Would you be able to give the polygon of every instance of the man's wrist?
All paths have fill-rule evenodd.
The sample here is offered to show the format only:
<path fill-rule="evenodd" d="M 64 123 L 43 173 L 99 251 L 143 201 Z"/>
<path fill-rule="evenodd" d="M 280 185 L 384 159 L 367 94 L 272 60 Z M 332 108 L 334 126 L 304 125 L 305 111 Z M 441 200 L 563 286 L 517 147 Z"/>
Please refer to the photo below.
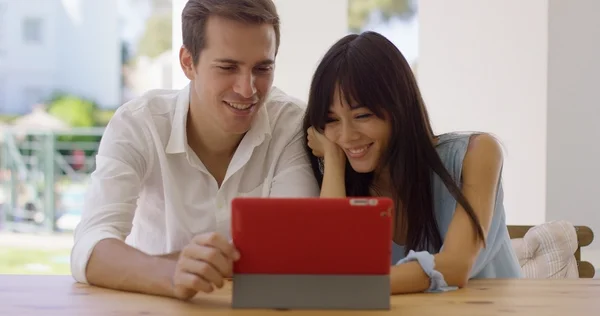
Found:
<path fill-rule="evenodd" d="M 161 255 L 157 255 L 156 257 L 173 260 L 176 261 L 179 259 L 180 251 L 175 252 Z"/>
<path fill-rule="evenodd" d="M 177 259 L 174 259 L 160 256 L 156 256 L 154 259 L 154 266 L 161 272 L 156 274 L 158 278 L 158 284 L 164 296 L 175 297 L 173 278 L 174 276 L 177 263 Z"/>

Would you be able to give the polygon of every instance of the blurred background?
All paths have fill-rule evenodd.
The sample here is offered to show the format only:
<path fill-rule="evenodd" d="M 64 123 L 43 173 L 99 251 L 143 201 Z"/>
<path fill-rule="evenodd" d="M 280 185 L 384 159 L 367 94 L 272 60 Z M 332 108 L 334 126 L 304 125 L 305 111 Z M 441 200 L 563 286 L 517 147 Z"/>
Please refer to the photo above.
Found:
<path fill-rule="evenodd" d="M 600 22 L 592 13 L 600 11 L 600 2 L 593 0 L 486 0 L 275 0 L 282 22 L 281 48 L 277 60 L 275 85 L 297 98 L 306 100 L 312 74 L 322 55 L 335 41 L 349 32 L 378 31 L 390 39 L 402 52 L 410 63 L 419 81 L 436 133 L 458 130 L 478 130 L 494 133 L 505 146 L 504 186 L 508 225 L 534 225 L 553 220 L 562 219 L 600 231 L 600 218 L 597 214 L 600 172 L 600 151 L 595 143 L 600 133 L 597 83 L 600 70 Z M 188 84 L 179 66 L 178 51 L 181 44 L 180 13 L 187 0 L 0 0 L 0 224 L 0 273 L 38 274 L 68 274 L 72 231 L 79 221 L 89 174 L 95 169 L 94 157 L 105 126 L 117 107 L 150 89 L 178 89 Z M 582 250 L 582 258 L 600 267 L 600 241 Z"/>

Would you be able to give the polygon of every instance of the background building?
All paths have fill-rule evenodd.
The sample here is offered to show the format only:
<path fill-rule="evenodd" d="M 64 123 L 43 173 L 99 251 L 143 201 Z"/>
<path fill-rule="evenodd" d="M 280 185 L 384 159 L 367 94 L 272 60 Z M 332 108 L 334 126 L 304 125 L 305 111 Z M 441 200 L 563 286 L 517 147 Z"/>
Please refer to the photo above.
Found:
<path fill-rule="evenodd" d="M 23 114 L 29 112 L 34 104 L 44 101 L 54 93 L 61 91 L 95 101 L 101 107 L 115 108 L 120 102 L 121 78 L 121 51 L 117 4 L 117 0 L 88 1 L 81 0 L 0 0 L 0 112 L 7 114 Z"/>

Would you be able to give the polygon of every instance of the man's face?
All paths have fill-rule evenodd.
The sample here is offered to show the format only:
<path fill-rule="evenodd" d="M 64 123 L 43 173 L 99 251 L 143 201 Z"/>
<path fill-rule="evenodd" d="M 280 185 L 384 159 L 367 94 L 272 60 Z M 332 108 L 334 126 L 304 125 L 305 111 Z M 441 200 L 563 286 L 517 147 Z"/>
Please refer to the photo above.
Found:
<path fill-rule="evenodd" d="M 205 47 L 201 52 L 196 66 L 186 68 L 186 63 L 191 64 L 191 57 L 185 48 L 180 53 L 182 65 L 187 77 L 192 80 L 191 99 L 191 111 L 193 116 L 201 119 L 204 124 L 211 124 L 226 135 L 243 134 L 249 130 L 254 117 L 271 87 L 274 79 L 274 64 L 276 48 L 276 36 L 273 26 L 269 24 L 247 24 L 216 16 L 212 16 L 207 21 L 205 31 Z"/>

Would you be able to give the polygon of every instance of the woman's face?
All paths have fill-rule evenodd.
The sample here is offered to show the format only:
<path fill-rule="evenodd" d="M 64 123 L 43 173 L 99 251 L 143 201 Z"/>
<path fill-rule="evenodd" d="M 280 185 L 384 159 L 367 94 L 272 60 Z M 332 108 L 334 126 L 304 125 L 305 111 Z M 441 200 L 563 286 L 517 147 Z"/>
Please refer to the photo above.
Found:
<path fill-rule="evenodd" d="M 381 159 L 387 148 L 389 141 L 391 126 L 390 121 L 381 119 L 374 114 L 365 106 L 344 100 L 340 96 L 340 89 L 336 87 L 334 96 L 324 133 L 329 140 L 335 143 L 343 149 L 351 166 L 356 172 L 365 173 L 375 171 L 379 166 Z"/>

